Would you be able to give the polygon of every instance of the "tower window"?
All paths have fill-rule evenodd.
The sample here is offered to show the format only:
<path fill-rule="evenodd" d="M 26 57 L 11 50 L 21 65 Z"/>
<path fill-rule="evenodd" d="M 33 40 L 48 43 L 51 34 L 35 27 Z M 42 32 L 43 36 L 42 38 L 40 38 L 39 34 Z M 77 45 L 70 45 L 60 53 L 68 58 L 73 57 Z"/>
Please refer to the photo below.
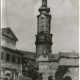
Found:
<path fill-rule="evenodd" d="M 44 17 L 41 17 L 41 21 L 43 24 L 44 20 Z"/>
<path fill-rule="evenodd" d="M 49 20 L 48 21 L 48 16 L 46 22 L 47 20 L 47 24 Z"/>
<path fill-rule="evenodd" d="M 12 62 L 15 63 L 15 57 L 16 56 L 12 55 Z"/>
<path fill-rule="evenodd" d="M 43 24 L 41 27 L 42 28 L 44 28 Z"/>
<path fill-rule="evenodd" d="M 42 24 L 41 29 L 41 31 L 44 31 L 44 26 Z"/>
<path fill-rule="evenodd" d="M 6 56 L 6 61 L 8 61 L 9 63 L 10 58 L 10 54 L 7 53 Z"/>
<path fill-rule="evenodd" d="M 45 17 L 41 17 L 41 20 L 45 19 L 43 18 Z"/>

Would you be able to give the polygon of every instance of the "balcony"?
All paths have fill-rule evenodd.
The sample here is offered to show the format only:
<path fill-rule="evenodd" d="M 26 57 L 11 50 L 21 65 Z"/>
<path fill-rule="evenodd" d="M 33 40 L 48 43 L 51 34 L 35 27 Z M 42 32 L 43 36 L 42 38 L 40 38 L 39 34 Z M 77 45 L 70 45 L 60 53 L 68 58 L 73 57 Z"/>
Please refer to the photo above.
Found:
<path fill-rule="evenodd" d="M 52 46 L 52 34 L 48 34 L 44 33 L 45 34 L 40 34 L 36 35 L 36 43 L 34 44 L 46 44 L 44 43 L 48 44 L 51 44 Z"/>

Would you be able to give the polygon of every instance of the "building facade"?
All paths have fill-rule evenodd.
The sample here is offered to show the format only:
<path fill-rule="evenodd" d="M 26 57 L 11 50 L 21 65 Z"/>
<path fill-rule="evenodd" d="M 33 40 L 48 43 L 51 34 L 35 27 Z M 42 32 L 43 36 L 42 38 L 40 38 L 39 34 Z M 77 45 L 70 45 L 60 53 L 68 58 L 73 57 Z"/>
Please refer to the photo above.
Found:
<path fill-rule="evenodd" d="M 52 78 L 52 80 L 79 80 L 79 54 L 77 53 L 65 53 L 61 52 L 58 54 L 52 54 L 51 56 L 47 56 L 46 54 L 46 56 L 42 55 L 41 54 L 38 60 L 39 64 L 39 72 L 42 73 L 43 77 L 43 80 L 49 80 L 50 75 Z M 67 77 L 71 78 L 69 79 L 65 78 Z"/>
<path fill-rule="evenodd" d="M 36 42 L 35 41 L 36 45 L 36 53 L 37 55 L 36 60 L 38 64 L 39 70 L 39 71 L 42 75 L 43 79 L 42 77 L 42 80 L 78 80 L 79 78 L 78 79 L 79 75 L 78 76 L 79 72 L 79 54 L 74 52 L 69 53 L 61 52 L 58 54 L 56 54 L 52 53 L 52 48 L 51 50 L 52 42 L 52 34 L 50 33 L 51 27 L 51 15 L 49 14 L 50 10 L 51 9 L 47 7 L 47 0 L 42 0 L 42 4 L 40 8 L 39 9 L 40 14 L 37 17 L 37 27 L 38 27 L 37 29 Z"/>
<path fill-rule="evenodd" d="M 37 28 L 38 26 L 37 31 L 36 40 L 35 45 L 36 43 L 36 49 L 37 57 L 39 56 L 37 55 L 43 54 L 45 50 L 45 53 L 49 54 L 48 53 L 50 54 L 52 52 L 51 48 L 52 42 L 52 34 L 50 32 L 51 26 L 50 28 L 51 24 L 51 15 L 49 14 L 50 10 L 51 9 L 47 7 L 47 1 L 46 0 L 42 0 L 42 5 L 39 9 L 40 14 L 37 16 L 37 24 L 38 22 Z"/>
<path fill-rule="evenodd" d="M 31 52 L 27 51 L 20 50 L 16 49 L 16 43 L 18 40 L 14 33 L 13 32 L 10 28 L 4 28 L 2 29 L 1 42 L 1 80 L 23 80 L 21 79 L 25 80 L 28 79 L 26 80 L 31 80 L 33 79 L 37 80 L 37 78 L 35 79 L 35 76 L 39 76 L 38 75 L 37 69 L 35 65 L 36 59 L 36 53 Z M 33 72 L 33 73 L 31 72 L 32 70 Z"/>
<path fill-rule="evenodd" d="M 18 41 L 17 37 L 16 37 L 10 28 L 4 28 L 2 29 L 1 44 L 1 80 L 19 80 L 19 77 L 22 76 L 22 55 L 23 55 L 20 51 L 16 49 L 16 41 Z"/>

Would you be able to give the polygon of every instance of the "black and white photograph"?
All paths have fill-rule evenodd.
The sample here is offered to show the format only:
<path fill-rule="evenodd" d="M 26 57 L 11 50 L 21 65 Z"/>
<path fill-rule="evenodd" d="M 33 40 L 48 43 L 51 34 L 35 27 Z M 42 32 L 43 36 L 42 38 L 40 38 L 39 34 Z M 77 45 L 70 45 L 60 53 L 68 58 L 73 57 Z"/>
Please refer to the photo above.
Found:
<path fill-rule="evenodd" d="M 79 80 L 79 0 L 1 0 L 1 80 Z"/>

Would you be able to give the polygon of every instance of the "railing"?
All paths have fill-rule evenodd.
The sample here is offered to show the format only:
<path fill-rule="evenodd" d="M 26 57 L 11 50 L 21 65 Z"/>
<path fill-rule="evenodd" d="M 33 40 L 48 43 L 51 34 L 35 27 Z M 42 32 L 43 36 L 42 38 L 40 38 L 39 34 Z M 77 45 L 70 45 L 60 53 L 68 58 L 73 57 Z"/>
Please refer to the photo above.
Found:
<path fill-rule="evenodd" d="M 52 34 L 45 34 L 41 35 L 36 35 L 36 43 L 46 43 L 44 42 L 52 44 Z"/>

